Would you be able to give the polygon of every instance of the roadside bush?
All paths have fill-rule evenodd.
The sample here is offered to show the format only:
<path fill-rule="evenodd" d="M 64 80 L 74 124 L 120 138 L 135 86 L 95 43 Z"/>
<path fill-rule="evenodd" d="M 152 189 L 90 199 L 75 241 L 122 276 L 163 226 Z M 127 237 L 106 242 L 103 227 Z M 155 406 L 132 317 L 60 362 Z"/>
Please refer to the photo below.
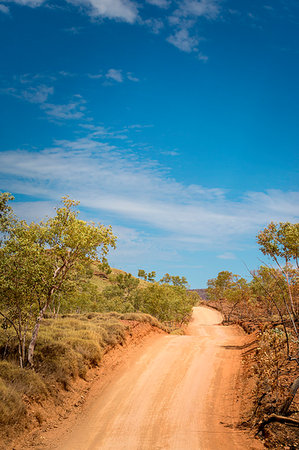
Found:
<path fill-rule="evenodd" d="M 194 303 L 194 296 L 189 294 L 185 288 L 178 286 L 162 285 L 155 283 L 141 290 L 136 294 L 135 305 L 135 309 L 153 316 L 162 321 L 167 322 L 171 321 L 176 322 L 180 322 L 182 321 L 191 314 Z"/>
<path fill-rule="evenodd" d="M 122 320 L 130 320 L 149 323 L 160 328 L 164 328 L 154 317 L 139 313 L 120 313 L 116 312 L 104 313 L 91 312 L 84 314 L 69 314 L 52 319 L 48 318 L 43 320 L 36 346 L 35 357 L 35 371 L 18 367 L 18 343 L 10 329 L 0 329 L 0 377 L 0 424 L 7 425 L 19 422 L 26 413 L 26 408 L 23 401 L 24 395 L 35 400 L 41 400 L 48 396 L 57 395 L 55 388 L 56 383 L 60 384 L 64 389 L 69 390 L 72 381 L 78 377 L 85 378 L 89 367 L 93 367 L 99 364 L 103 355 L 111 347 L 124 342 L 126 331 L 129 327 L 128 323 L 122 322 Z"/>
<path fill-rule="evenodd" d="M 107 347 L 114 345 L 124 340 L 125 332 L 125 326 L 117 321 L 116 319 L 104 320 L 102 315 L 93 312 L 88 320 L 87 315 L 72 315 L 61 318 L 45 320 L 41 329 L 39 339 L 36 346 L 36 362 L 38 370 L 45 375 L 53 377 L 67 389 L 68 389 L 71 379 L 78 377 L 85 378 L 87 369 L 92 366 L 96 366 L 100 361 Z"/>
<path fill-rule="evenodd" d="M 31 370 L 21 369 L 16 363 L 12 362 L 4 361 L 0 361 L 0 377 L 16 391 L 26 395 L 30 397 L 45 397 L 48 391 L 46 386 L 40 375 L 35 372 Z"/>
<path fill-rule="evenodd" d="M 9 424 L 13 424 L 19 421 L 21 417 L 25 415 L 26 409 L 24 403 L 22 402 L 22 398 L 13 388 L 9 386 L 0 378 L 0 424 L 3 425 Z"/>

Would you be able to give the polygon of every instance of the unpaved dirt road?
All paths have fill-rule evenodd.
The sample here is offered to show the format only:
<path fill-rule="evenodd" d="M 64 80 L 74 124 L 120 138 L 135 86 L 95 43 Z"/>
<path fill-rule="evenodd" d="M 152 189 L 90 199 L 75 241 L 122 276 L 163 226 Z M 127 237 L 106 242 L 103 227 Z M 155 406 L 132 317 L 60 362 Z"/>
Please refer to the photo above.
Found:
<path fill-rule="evenodd" d="M 78 417 L 77 423 L 61 437 L 59 443 L 55 443 L 54 448 L 61 450 L 167 450 L 209 450 L 258 449 L 263 447 L 260 443 L 252 439 L 243 431 L 232 429 L 239 417 L 239 409 L 236 389 L 241 362 L 240 351 L 237 347 L 242 341 L 242 331 L 235 327 L 225 327 L 217 325 L 221 322 L 221 315 L 217 311 L 202 307 L 196 307 L 186 336 L 159 335 L 149 340 L 139 353 L 134 354 L 126 368 L 115 374 L 99 395 L 91 399 Z"/>

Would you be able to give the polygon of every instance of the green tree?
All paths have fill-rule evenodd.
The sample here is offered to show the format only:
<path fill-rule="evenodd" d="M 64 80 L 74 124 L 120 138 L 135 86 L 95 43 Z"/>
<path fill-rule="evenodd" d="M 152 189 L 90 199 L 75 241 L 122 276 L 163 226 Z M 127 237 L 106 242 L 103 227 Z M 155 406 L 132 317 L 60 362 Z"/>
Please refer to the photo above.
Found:
<path fill-rule="evenodd" d="M 138 272 L 138 277 L 144 279 L 146 282 L 147 278 L 147 274 L 143 269 L 139 269 Z"/>
<path fill-rule="evenodd" d="M 77 286 L 81 279 L 85 278 L 90 266 L 91 261 L 98 260 L 106 256 L 110 247 L 115 247 L 116 240 L 111 228 L 86 222 L 78 218 L 79 213 L 76 209 L 79 203 L 66 197 L 62 200 L 63 206 L 56 209 L 56 215 L 48 220 L 28 225 L 25 221 L 17 220 L 6 205 L 9 199 L 6 194 L 1 196 L 3 216 L 1 222 L 1 229 L 3 237 L 0 249 L 0 281 L 1 285 L 0 300 L 0 314 L 4 320 L 5 324 L 12 326 L 18 339 L 20 365 L 23 366 L 26 358 L 26 339 L 29 332 L 31 336 L 27 351 L 27 361 L 32 367 L 35 346 L 41 322 L 47 309 L 52 303 L 59 292 L 69 292 Z"/>
<path fill-rule="evenodd" d="M 136 292 L 139 286 L 140 280 L 135 278 L 129 273 L 123 273 L 115 275 L 111 280 L 113 284 L 105 288 L 103 292 L 103 306 L 105 311 L 130 312 L 134 312 L 134 307 Z"/>
<path fill-rule="evenodd" d="M 155 271 L 154 271 L 147 273 L 142 269 L 139 269 L 138 272 L 138 277 L 144 279 L 146 281 L 153 282 L 155 281 L 156 273 Z"/>
<path fill-rule="evenodd" d="M 170 274 L 166 273 L 160 280 L 159 282 L 162 284 L 170 284 L 171 280 L 171 278 Z"/>
<path fill-rule="evenodd" d="M 294 278 L 294 275 L 297 282 L 299 271 L 298 273 L 299 245 L 299 223 L 295 224 L 292 224 L 288 222 L 276 224 L 272 222 L 257 235 L 257 241 L 263 254 L 269 257 L 274 261 L 286 280 L 288 292 L 288 298 L 285 304 L 293 324 L 296 322 L 299 311 L 299 307 L 298 298 L 294 298 L 293 292 Z"/>
<path fill-rule="evenodd" d="M 232 285 L 233 281 L 233 276 L 232 272 L 226 271 L 222 271 L 218 273 L 217 278 L 209 279 L 207 283 L 208 286 L 207 293 L 209 299 L 218 303 L 220 308 L 221 313 L 223 314 L 226 320 L 224 307 L 224 303 L 226 299 L 228 291 Z"/>
<path fill-rule="evenodd" d="M 265 266 L 261 266 L 259 269 L 251 272 L 252 280 L 250 283 L 251 290 L 257 306 L 266 314 L 266 316 L 271 318 L 277 312 L 281 317 L 286 311 L 284 305 L 284 296 L 287 296 L 287 288 L 285 280 L 281 272 L 277 269 Z"/>
<path fill-rule="evenodd" d="M 297 323 L 298 323 L 299 309 L 298 288 L 299 268 L 298 264 L 299 254 L 299 223 L 293 224 L 287 222 L 278 224 L 271 222 L 268 226 L 258 233 L 257 237 L 257 241 L 263 254 L 271 258 L 276 264 L 278 271 L 273 271 L 272 274 L 277 286 L 281 286 L 281 275 L 285 279 L 287 295 L 281 290 L 282 296 L 286 312 L 292 327 L 296 344 L 296 354 L 290 354 L 289 341 L 286 325 L 286 321 L 282 313 L 280 314 L 284 329 L 287 344 L 288 358 L 295 361 L 299 364 L 299 335 Z M 290 393 L 281 409 L 282 413 L 286 414 L 299 387 L 299 377 L 297 377 L 291 388 Z M 277 300 L 272 295 L 272 300 L 277 307 Z"/>
<path fill-rule="evenodd" d="M 240 304 L 248 302 L 250 295 L 250 288 L 245 279 L 233 274 L 232 272 L 226 271 L 221 271 L 216 278 L 208 280 L 208 285 L 207 294 L 209 299 L 215 301 L 218 305 L 220 310 L 224 317 L 224 320 L 229 322 L 234 311 Z"/>
<path fill-rule="evenodd" d="M 167 273 L 160 279 L 159 283 L 162 284 L 171 284 L 174 286 L 182 286 L 186 288 L 188 287 L 188 283 L 186 277 L 182 276 L 183 277 L 176 276 L 172 276 Z"/>
<path fill-rule="evenodd" d="M 181 322 L 187 318 L 191 314 L 195 299 L 194 295 L 190 295 L 184 287 L 178 286 L 171 286 L 167 284 L 163 285 L 158 283 L 154 283 L 145 288 L 137 291 L 135 302 L 135 309 L 141 312 L 150 314 L 162 321 L 168 321 Z"/>
<path fill-rule="evenodd" d="M 155 271 L 151 271 L 153 272 L 149 272 L 147 275 L 147 279 L 149 282 L 153 282 L 155 281 L 156 273 Z"/>
<path fill-rule="evenodd" d="M 104 256 L 101 261 L 97 264 L 97 268 L 105 275 L 110 275 L 112 272 L 112 270 L 109 264 L 107 259 Z"/>

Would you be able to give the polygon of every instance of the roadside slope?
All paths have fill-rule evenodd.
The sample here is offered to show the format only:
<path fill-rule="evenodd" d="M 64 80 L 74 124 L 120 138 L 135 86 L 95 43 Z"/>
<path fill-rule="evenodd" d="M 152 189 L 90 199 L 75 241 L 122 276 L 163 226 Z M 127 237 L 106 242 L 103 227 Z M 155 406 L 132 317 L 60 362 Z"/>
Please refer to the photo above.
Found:
<path fill-rule="evenodd" d="M 135 352 L 128 360 L 125 367 L 117 371 L 102 389 L 90 393 L 89 399 L 78 418 L 76 424 L 63 434 L 57 434 L 47 448 L 79 450 L 112 449 L 144 450 L 161 449 L 181 450 L 216 449 L 254 449 L 263 448 L 260 443 L 252 439 L 244 431 L 237 431 L 233 427 L 239 418 L 237 395 L 237 385 L 241 362 L 239 346 L 244 338 L 239 327 L 220 327 L 221 315 L 217 311 L 199 307 L 194 309 L 193 319 L 185 336 L 173 336 L 161 335 L 149 341 L 139 352 Z"/>

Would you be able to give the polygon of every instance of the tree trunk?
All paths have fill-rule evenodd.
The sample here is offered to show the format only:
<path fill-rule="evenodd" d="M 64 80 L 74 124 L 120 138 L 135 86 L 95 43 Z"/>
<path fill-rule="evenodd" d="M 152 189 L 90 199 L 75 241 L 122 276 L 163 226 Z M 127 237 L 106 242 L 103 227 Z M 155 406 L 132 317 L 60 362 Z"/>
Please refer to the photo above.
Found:
<path fill-rule="evenodd" d="M 19 340 L 18 348 L 19 360 L 19 364 L 21 369 L 23 368 L 23 364 L 22 351 L 22 347 L 20 339 Z"/>
<path fill-rule="evenodd" d="M 293 383 L 291 387 L 290 391 L 283 405 L 280 410 L 280 414 L 285 415 L 287 414 L 290 406 L 295 396 L 297 391 L 299 388 L 299 377 L 297 377 L 297 378 Z"/>
<path fill-rule="evenodd" d="M 41 309 L 37 319 L 32 333 L 32 337 L 28 347 L 28 362 L 32 369 L 34 367 L 33 360 L 33 356 L 37 338 L 40 326 L 41 321 L 43 318 L 46 309 L 48 305 L 47 302 L 42 309 Z"/>

